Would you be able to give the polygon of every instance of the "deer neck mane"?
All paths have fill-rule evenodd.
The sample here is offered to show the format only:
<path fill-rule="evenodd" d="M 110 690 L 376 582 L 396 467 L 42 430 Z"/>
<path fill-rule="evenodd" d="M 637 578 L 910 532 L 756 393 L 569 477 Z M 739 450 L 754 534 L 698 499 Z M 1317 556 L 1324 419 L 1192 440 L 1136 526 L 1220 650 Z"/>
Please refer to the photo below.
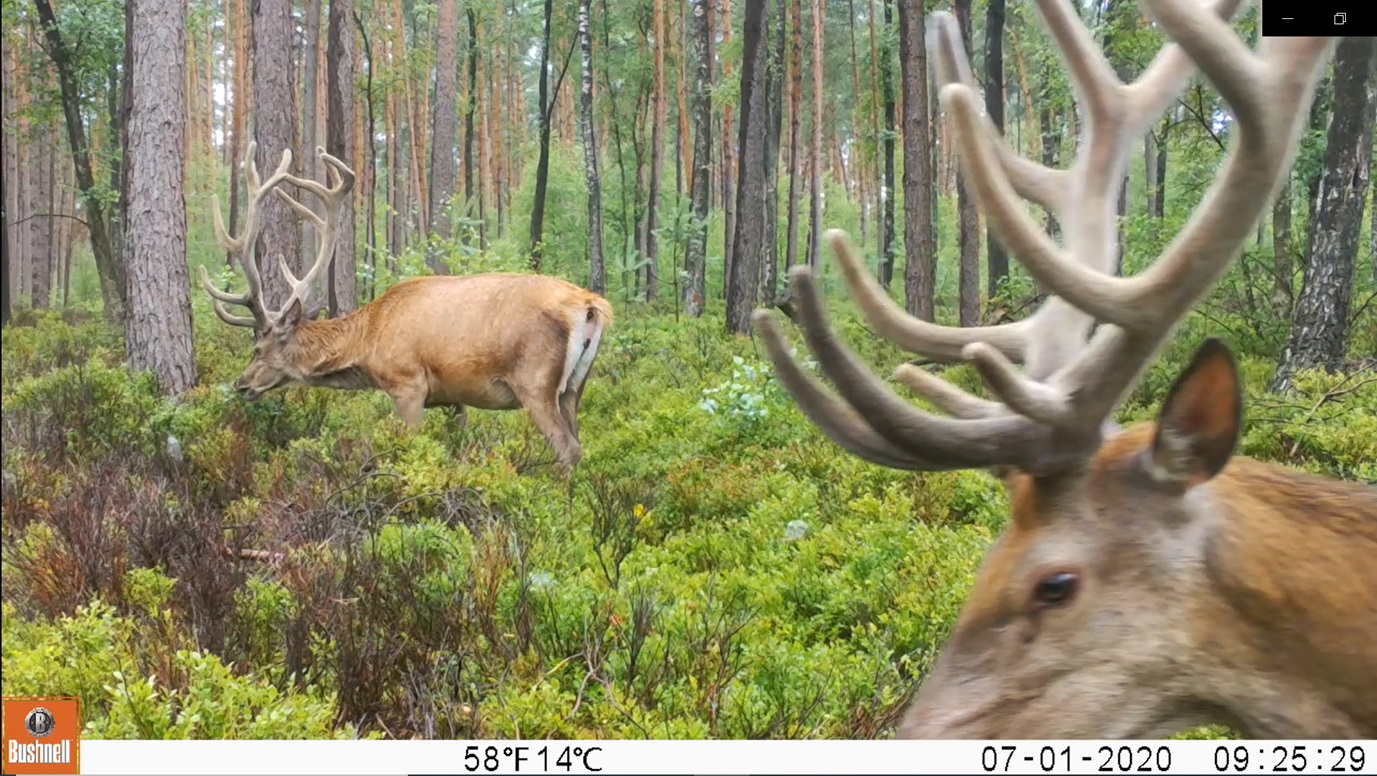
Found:
<path fill-rule="evenodd" d="M 366 352 L 365 341 L 370 311 L 364 307 L 338 318 L 302 322 L 296 332 L 298 348 L 301 354 L 300 365 L 307 383 L 316 386 L 352 390 L 363 390 L 376 387 L 376 383 L 362 366 Z"/>
<path fill-rule="evenodd" d="M 1340 483 L 1249 459 L 1237 457 L 1201 495 L 1218 518 L 1208 533 L 1201 558 L 1211 594 L 1200 605 L 1194 637 L 1202 655 L 1209 655 L 1198 686 L 1205 691 L 1203 701 L 1220 707 L 1225 718 L 1247 735 L 1276 738 L 1377 736 L 1377 651 L 1377 489 L 1356 483 Z"/>

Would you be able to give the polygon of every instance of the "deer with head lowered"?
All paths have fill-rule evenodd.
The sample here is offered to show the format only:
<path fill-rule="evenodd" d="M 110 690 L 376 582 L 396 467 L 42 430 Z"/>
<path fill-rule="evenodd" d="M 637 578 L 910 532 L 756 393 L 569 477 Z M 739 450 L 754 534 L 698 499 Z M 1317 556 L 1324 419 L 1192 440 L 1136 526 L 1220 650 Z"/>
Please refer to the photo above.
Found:
<path fill-rule="evenodd" d="M 1167 393 L 1155 421 L 1121 429 L 1110 416 L 1175 328 L 1237 256 L 1290 168 L 1318 80 L 1335 47 L 1334 38 L 1267 38 L 1252 52 L 1229 27 L 1241 0 L 1142 0 L 1141 4 L 1171 42 L 1133 84 L 1118 80 L 1067 0 L 1036 0 L 1072 78 L 1085 122 L 1076 160 L 1068 170 L 1052 170 L 1015 155 L 982 113 L 958 27 L 945 13 L 933 16 L 928 40 L 966 181 L 1000 239 L 1050 296 L 1031 317 L 1003 326 L 951 328 L 908 317 L 869 276 L 845 234 L 828 233 L 849 291 L 872 328 L 907 349 L 938 361 L 971 363 L 998 401 L 975 396 L 914 365 L 900 365 L 895 377 L 947 416 L 922 411 L 895 393 L 841 342 L 828 323 L 814 278 L 806 266 L 790 272 L 805 342 L 837 393 L 826 390 L 796 363 L 774 318 L 760 310 L 755 320 L 778 375 L 804 413 L 837 444 L 874 463 L 914 471 L 987 469 L 1002 479 L 1010 496 L 1011 520 L 986 557 L 950 636 L 910 703 L 896 733 L 904 738 L 1152 738 L 1204 723 L 1222 723 L 1255 738 L 1340 738 L 1377 736 L 1377 489 L 1234 456 L 1242 418 L 1240 379 L 1233 356 L 1218 340 L 1206 340 Z M 1133 147 L 1182 91 L 1196 66 L 1231 108 L 1228 158 L 1189 222 L 1148 269 L 1132 277 L 1116 277 L 1116 199 Z M 1017 199 L 1021 196 L 1056 213 L 1065 236 L 1054 242 Z"/>
<path fill-rule="evenodd" d="M 570 473 L 581 458 L 577 411 L 603 333 L 612 320 L 611 305 L 601 296 L 564 281 L 544 276 L 497 273 L 466 276 L 425 276 L 402 281 L 357 310 L 336 319 L 314 320 L 319 307 L 311 294 L 333 259 L 342 209 L 356 176 L 342 161 L 317 148 L 331 185 L 290 175 L 292 152 L 284 149 L 278 169 L 263 181 L 252 162 L 256 148 L 251 142 L 244 165 L 247 193 L 246 213 L 242 235 L 232 238 L 224 227 L 218 202 L 214 202 L 214 226 L 219 241 L 239 262 L 248 287 L 241 295 L 217 289 L 202 267 L 200 279 L 221 321 L 255 330 L 254 356 L 234 387 L 252 401 L 268 391 L 293 384 L 357 390 L 380 389 L 392 399 L 397 414 L 412 428 L 420 425 L 424 408 L 446 406 L 456 410 L 462 423 L 466 406 L 495 410 L 524 409 L 555 452 L 561 469 Z M 276 312 L 265 307 L 255 247 L 261 227 L 260 204 L 270 191 L 316 228 L 319 248 L 315 261 L 302 278 L 296 278 L 279 253 L 278 262 L 292 289 L 286 303 Z M 316 196 L 324 206 L 322 217 L 280 189 L 284 182 Z M 223 304 L 243 305 L 251 316 L 233 315 Z"/>

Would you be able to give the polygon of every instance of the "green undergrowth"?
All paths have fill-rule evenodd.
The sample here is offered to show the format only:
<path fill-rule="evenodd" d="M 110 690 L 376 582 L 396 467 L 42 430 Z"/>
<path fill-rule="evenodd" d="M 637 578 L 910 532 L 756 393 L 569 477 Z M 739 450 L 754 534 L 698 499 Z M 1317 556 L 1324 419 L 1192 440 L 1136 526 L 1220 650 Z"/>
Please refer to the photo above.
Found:
<path fill-rule="evenodd" d="M 828 738 L 889 736 L 910 690 L 929 668 L 1007 511 L 1003 490 L 983 471 L 919 475 L 866 464 L 827 441 L 788 400 L 756 343 L 722 334 L 720 309 L 694 320 L 624 308 L 602 348 L 579 416 L 585 456 L 571 484 L 557 476 L 551 454 L 522 413 L 472 412 L 463 430 L 444 411 L 430 410 L 419 434 L 403 429 L 384 395 L 297 388 L 246 405 L 227 388 L 247 358 L 248 336 L 198 316 L 200 386 L 173 403 L 123 368 L 120 339 L 101 324 L 40 316 L 3 333 L 3 694 L 80 694 L 89 738 L 561 737 L 566 738 Z M 1377 480 L 1377 382 L 1369 375 L 1298 374 L 1294 396 L 1264 395 L 1271 361 L 1244 357 L 1249 396 L 1244 453 L 1348 479 Z M 1188 324 L 1127 404 L 1122 420 L 1147 418 L 1208 326 Z M 905 358 L 844 313 L 837 323 L 862 356 L 884 373 Z M 957 367 L 947 377 L 974 390 L 976 375 Z"/>

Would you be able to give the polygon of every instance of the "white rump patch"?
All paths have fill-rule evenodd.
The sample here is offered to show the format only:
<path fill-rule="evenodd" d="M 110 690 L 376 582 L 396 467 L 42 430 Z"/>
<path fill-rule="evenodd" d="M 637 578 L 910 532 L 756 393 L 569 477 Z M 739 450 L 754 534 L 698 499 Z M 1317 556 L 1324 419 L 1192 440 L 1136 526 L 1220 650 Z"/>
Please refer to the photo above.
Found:
<path fill-rule="evenodd" d="M 568 391 L 577 389 L 586 379 L 593 363 L 599 345 L 603 327 L 600 319 L 596 317 L 591 321 L 588 320 L 588 310 L 584 307 L 576 312 L 570 332 L 560 390 L 561 394 Z"/>

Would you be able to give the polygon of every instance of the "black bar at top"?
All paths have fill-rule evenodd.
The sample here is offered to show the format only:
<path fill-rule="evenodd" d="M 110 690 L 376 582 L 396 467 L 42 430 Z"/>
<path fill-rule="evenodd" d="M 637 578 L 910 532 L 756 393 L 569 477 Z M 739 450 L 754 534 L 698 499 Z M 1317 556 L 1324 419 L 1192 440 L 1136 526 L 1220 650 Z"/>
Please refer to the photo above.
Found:
<path fill-rule="evenodd" d="M 1314 0 L 1263 0 L 1261 34 L 1265 37 L 1334 36 L 1377 37 L 1377 3 L 1373 0 L 1325 0 L 1321 3 Z"/>

